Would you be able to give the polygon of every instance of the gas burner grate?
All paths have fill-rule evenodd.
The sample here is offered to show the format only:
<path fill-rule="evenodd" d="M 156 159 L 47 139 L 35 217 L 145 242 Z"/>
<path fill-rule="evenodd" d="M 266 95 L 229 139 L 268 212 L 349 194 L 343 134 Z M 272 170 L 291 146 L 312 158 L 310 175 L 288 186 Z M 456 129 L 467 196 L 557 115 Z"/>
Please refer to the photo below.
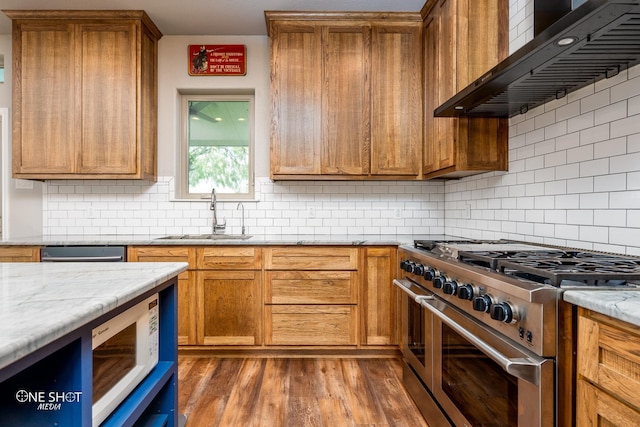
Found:
<path fill-rule="evenodd" d="M 506 259 L 497 261 L 497 271 L 509 275 L 559 287 L 567 285 L 577 286 L 581 284 L 588 286 L 620 286 L 625 285 L 627 281 L 640 281 L 640 260 L 625 258 L 609 257 L 599 254 L 588 254 L 596 256 L 590 257 L 580 257 L 548 259 Z"/>
<path fill-rule="evenodd" d="M 558 250 L 543 250 L 539 251 L 462 251 L 458 252 L 458 260 L 461 262 L 494 270 L 498 270 L 498 261 L 505 259 L 515 259 L 540 260 L 554 258 L 568 258 L 572 256 L 566 252 Z"/>

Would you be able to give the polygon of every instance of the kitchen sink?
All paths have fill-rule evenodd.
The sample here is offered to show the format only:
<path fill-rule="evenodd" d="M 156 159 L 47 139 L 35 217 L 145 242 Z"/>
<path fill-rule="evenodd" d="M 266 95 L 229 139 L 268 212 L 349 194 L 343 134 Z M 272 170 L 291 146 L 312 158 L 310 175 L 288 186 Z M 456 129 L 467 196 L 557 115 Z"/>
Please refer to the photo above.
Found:
<path fill-rule="evenodd" d="M 183 235 L 177 235 L 161 237 L 156 240 L 244 240 L 248 239 L 252 237 L 251 235 L 223 234 L 187 234 Z"/>

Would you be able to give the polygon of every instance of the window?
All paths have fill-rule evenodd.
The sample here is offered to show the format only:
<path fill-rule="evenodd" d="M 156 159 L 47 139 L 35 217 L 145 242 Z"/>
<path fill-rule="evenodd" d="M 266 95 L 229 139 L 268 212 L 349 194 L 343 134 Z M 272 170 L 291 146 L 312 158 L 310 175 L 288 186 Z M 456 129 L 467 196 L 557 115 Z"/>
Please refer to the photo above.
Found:
<path fill-rule="evenodd" d="M 250 199 L 254 197 L 253 134 L 254 112 L 254 95 L 208 95 L 204 96 L 190 95 L 183 95 L 181 99 L 182 129 L 177 197 L 187 199 L 209 197 L 214 187 L 219 199 Z"/>

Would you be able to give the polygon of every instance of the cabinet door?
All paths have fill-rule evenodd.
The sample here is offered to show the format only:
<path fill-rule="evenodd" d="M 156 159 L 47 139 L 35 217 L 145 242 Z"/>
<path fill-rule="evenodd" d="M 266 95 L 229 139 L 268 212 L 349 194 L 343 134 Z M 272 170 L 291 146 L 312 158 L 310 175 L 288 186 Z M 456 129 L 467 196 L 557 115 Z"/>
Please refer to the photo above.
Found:
<path fill-rule="evenodd" d="M 435 18 L 438 22 L 437 26 L 438 32 L 436 47 L 436 56 L 437 66 L 434 78 L 437 83 L 435 92 L 436 106 L 440 105 L 456 94 L 458 89 L 457 83 L 458 63 L 457 58 L 459 45 L 457 37 L 458 15 L 457 4 L 458 0 L 442 0 L 435 8 Z M 435 123 L 434 145 L 432 152 L 434 156 L 434 163 L 437 169 L 441 169 L 455 165 L 455 151 L 458 144 L 458 118 L 438 118 Z"/>
<path fill-rule="evenodd" d="M 201 303 L 198 314 L 198 344 L 205 345 L 260 345 L 262 341 L 261 337 L 262 301 L 262 288 L 261 273 L 254 271 L 197 271 L 198 299 Z"/>
<path fill-rule="evenodd" d="M 617 400 L 605 392 L 595 387 L 588 382 L 583 380 L 578 380 L 577 384 L 576 399 L 576 426 L 594 426 L 621 427 L 640 426 L 640 412 L 633 408 Z M 637 393 L 637 390 L 630 390 L 631 393 Z"/>
<path fill-rule="evenodd" d="M 299 175 L 320 174 L 321 168 L 321 34 L 319 26 L 284 23 L 273 23 L 271 27 L 271 98 L 272 102 L 271 145 L 271 175 Z"/>
<path fill-rule="evenodd" d="M 361 342 L 368 345 L 394 345 L 398 343 L 397 325 L 398 313 L 398 304 L 396 288 L 392 283 L 396 275 L 397 258 L 395 246 L 387 248 L 370 248 L 362 249 L 365 253 L 364 259 L 363 289 L 361 301 L 362 312 L 361 310 L 362 325 Z"/>
<path fill-rule="evenodd" d="M 14 67 L 13 102 L 13 174 L 45 173 L 52 174 L 69 173 L 74 171 L 75 165 L 74 160 L 76 149 L 73 143 L 78 135 L 75 118 L 76 90 L 74 30 L 73 25 L 48 21 L 37 23 L 22 23 L 14 25 L 13 40 L 13 49 L 14 61 L 20 64 L 20 68 Z"/>
<path fill-rule="evenodd" d="M 439 169 L 437 139 L 438 125 L 437 121 L 449 119 L 443 118 L 435 118 L 433 114 L 434 109 L 439 106 L 438 83 L 437 79 L 438 71 L 438 61 L 437 54 L 438 50 L 439 34 L 438 28 L 439 24 L 436 12 L 433 12 L 425 18 L 423 32 L 424 60 L 424 74 L 425 78 L 424 95 L 425 104 L 424 119 L 424 137 L 425 141 L 423 155 L 423 174 Z"/>
<path fill-rule="evenodd" d="M 579 312 L 578 323 L 578 335 L 577 370 L 578 376 L 590 381 L 600 389 L 630 405 L 640 408 L 640 396 L 637 392 L 640 388 L 640 327 L 619 321 L 581 308 Z"/>
<path fill-rule="evenodd" d="M 138 93 L 136 69 L 141 66 L 137 62 L 137 33 L 135 24 L 126 24 L 103 23 L 77 25 L 76 47 L 80 55 L 80 70 L 82 77 L 80 82 L 81 134 L 77 168 L 79 173 L 92 174 L 135 174 L 137 170 L 137 97 Z"/>
<path fill-rule="evenodd" d="M 322 69 L 322 144 L 321 173 L 331 175 L 367 175 L 370 169 L 370 120 L 371 88 L 370 84 L 371 30 L 368 24 L 358 25 L 331 25 L 322 27 L 322 50 L 323 54 Z"/>
<path fill-rule="evenodd" d="M 195 249 L 184 247 L 167 247 L 161 246 L 157 247 L 146 246 L 142 247 L 129 247 L 127 257 L 129 262 L 188 262 L 190 265 L 190 270 L 180 273 L 178 277 L 178 345 L 196 345 L 196 316 L 198 304 L 196 292 L 196 281 L 195 272 L 192 270 L 195 266 Z"/>
<path fill-rule="evenodd" d="M 371 137 L 371 175 L 402 175 L 415 176 L 419 174 L 422 139 L 422 81 L 421 29 L 419 25 L 374 25 L 373 32 L 371 80 L 372 94 Z"/>

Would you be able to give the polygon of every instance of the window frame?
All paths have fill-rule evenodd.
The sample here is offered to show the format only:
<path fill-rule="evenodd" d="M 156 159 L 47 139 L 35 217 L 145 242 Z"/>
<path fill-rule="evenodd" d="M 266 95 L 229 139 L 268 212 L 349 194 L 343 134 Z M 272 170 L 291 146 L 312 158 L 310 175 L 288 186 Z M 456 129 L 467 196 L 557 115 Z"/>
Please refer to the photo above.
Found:
<path fill-rule="evenodd" d="M 189 141 L 189 101 L 247 101 L 249 105 L 248 123 L 249 131 L 249 143 L 248 147 L 249 155 L 248 163 L 249 167 L 248 193 L 217 193 L 217 200 L 235 201 L 255 200 L 255 94 L 226 94 L 184 93 L 179 95 L 180 121 L 180 134 L 178 145 L 175 194 L 176 199 L 191 200 L 210 199 L 210 193 L 189 193 L 188 161 Z"/>

